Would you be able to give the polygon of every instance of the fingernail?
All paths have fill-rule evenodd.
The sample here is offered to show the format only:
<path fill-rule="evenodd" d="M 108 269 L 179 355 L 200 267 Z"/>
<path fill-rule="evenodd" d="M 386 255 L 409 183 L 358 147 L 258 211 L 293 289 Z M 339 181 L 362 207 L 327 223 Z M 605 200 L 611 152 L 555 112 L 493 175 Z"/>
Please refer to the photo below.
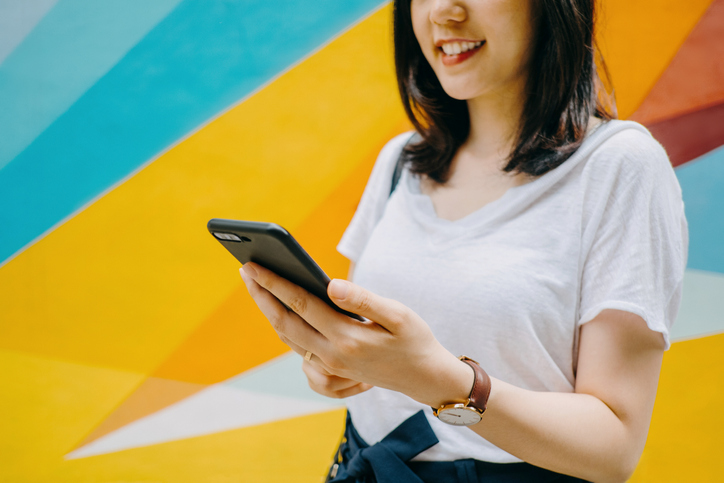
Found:
<path fill-rule="evenodd" d="M 247 278 L 248 276 L 244 270 L 243 268 L 239 268 L 239 272 L 244 283 L 246 283 L 248 282 Z"/>
<path fill-rule="evenodd" d="M 330 283 L 329 292 L 331 296 L 337 299 L 341 300 L 345 299 L 348 293 L 349 289 L 349 285 L 346 281 L 338 279 L 333 279 Z"/>
<path fill-rule="evenodd" d="M 248 264 L 244 264 L 242 267 L 245 273 L 255 280 L 257 278 L 257 274 L 256 270 L 252 266 Z"/>

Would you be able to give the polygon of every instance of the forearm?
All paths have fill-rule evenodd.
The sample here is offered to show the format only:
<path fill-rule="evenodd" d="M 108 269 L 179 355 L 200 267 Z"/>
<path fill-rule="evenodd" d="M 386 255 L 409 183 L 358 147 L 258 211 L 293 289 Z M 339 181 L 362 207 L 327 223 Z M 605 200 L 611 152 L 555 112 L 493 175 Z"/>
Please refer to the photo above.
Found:
<path fill-rule="evenodd" d="M 562 473 L 597 482 L 625 481 L 635 467 L 643 447 L 648 427 L 641 422 L 623 421 L 600 399 L 588 394 L 531 391 L 517 387 L 495 378 L 491 378 L 491 391 L 486 411 L 481 422 L 469 428 L 500 448 L 529 463 Z M 448 361 L 440 361 L 439 370 L 425 385 L 425 394 L 417 397 L 411 396 L 424 404 L 436 407 L 445 402 L 465 400 L 472 386 L 473 374 L 468 366 L 458 361 L 454 365 Z M 439 397 L 445 393 L 444 401 Z"/>
<path fill-rule="evenodd" d="M 645 432 L 633 430 L 599 399 L 586 394 L 527 391 L 499 380 L 493 379 L 488 408 L 480 423 L 469 428 L 502 449 L 532 464 L 593 481 L 625 481 L 634 469 L 640 456 L 645 440 Z"/>
<path fill-rule="evenodd" d="M 650 331 L 641 317 L 622 311 L 606 310 L 581 328 L 575 389 L 574 393 L 538 392 L 523 389 L 494 378 L 486 411 L 481 422 L 470 428 L 498 447 L 530 463 L 555 471 L 594 481 L 624 481 L 633 472 L 645 445 L 654 404 L 663 355 L 663 339 L 660 333 Z M 449 358 L 437 357 L 439 370 L 428 374 L 426 382 L 420 384 L 427 392 L 417 401 L 437 407 L 444 402 L 465 400 L 472 386 L 473 371 L 463 362 L 450 363 Z"/>

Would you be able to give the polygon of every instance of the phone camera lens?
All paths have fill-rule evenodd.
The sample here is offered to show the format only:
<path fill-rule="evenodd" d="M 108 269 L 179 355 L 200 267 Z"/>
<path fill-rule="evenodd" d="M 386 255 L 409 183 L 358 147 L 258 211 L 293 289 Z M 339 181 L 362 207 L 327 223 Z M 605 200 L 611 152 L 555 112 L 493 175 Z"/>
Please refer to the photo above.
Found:
<path fill-rule="evenodd" d="M 240 238 L 236 235 L 229 233 L 225 233 L 215 232 L 213 233 L 215 237 L 221 240 L 237 242 L 244 241 L 250 241 L 248 238 L 244 237 Z"/>

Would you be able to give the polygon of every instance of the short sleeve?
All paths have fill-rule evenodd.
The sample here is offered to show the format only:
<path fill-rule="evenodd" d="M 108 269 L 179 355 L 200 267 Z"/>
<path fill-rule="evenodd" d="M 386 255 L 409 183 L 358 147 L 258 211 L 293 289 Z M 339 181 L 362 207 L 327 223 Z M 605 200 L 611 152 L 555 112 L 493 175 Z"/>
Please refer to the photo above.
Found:
<path fill-rule="evenodd" d="M 643 318 L 650 329 L 663 335 L 667 349 L 670 345 L 669 334 L 680 305 L 688 245 L 688 231 L 679 183 L 663 148 L 642 128 L 625 130 L 613 136 L 593 153 L 585 168 L 583 203 L 582 265 L 579 325 L 591 321 L 604 309 L 616 309 L 631 312 Z"/>
<path fill-rule="evenodd" d="M 349 225 L 343 235 L 337 247 L 338 252 L 354 262 L 358 261 L 377 223 L 382 216 L 390 193 L 393 172 L 400 154 L 403 148 L 414 132 L 408 132 L 397 136 L 388 142 L 381 151 L 376 161 L 357 209 Z"/>

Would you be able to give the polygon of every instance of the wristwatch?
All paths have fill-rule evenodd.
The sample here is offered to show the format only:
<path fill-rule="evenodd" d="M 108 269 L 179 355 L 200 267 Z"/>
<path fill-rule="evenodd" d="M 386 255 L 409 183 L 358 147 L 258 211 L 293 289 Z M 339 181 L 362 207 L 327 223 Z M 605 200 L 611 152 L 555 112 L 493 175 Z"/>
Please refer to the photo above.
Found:
<path fill-rule="evenodd" d="M 490 378 L 477 362 L 466 356 L 460 356 L 459 359 L 470 366 L 473 370 L 475 375 L 473 386 L 469 395 L 466 403 L 446 403 L 437 408 L 433 408 L 433 414 L 445 423 L 458 426 L 469 426 L 480 422 L 482 416 L 486 409 L 491 387 L 491 383 Z"/>

